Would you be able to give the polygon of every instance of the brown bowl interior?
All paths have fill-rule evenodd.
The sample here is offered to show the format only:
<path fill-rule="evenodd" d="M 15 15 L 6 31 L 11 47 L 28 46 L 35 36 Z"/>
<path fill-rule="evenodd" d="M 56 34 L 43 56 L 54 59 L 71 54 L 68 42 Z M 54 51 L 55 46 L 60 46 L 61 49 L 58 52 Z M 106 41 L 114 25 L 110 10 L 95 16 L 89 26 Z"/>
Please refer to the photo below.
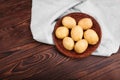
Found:
<path fill-rule="evenodd" d="M 55 27 L 54 28 L 53 35 L 53 39 L 56 47 L 60 52 L 66 56 L 73 58 L 83 58 L 88 56 L 92 54 L 92 52 L 96 50 L 100 43 L 101 39 L 101 30 L 100 26 L 96 20 L 91 16 L 84 13 L 71 13 L 69 14 L 64 16 L 57 21 Z M 91 29 L 95 30 L 99 37 L 99 40 L 97 44 L 93 45 L 89 45 L 86 51 L 81 54 L 76 53 L 74 50 L 68 51 L 70 50 L 67 50 L 63 47 L 62 40 L 57 38 L 55 35 L 55 33 L 56 29 L 60 26 L 62 26 L 62 20 L 65 16 L 69 16 L 75 19 L 78 24 L 78 21 L 83 18 L 91 18 L 92 22 L 93 20 L 93 25 Z"/>

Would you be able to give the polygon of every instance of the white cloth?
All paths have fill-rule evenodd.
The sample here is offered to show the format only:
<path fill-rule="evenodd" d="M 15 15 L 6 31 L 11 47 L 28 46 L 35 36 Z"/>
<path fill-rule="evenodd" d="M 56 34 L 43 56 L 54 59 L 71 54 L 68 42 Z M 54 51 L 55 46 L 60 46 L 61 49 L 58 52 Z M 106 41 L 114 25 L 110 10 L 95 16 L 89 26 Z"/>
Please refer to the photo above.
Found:
<path fill-rule="evenodd" d="M 115 0 L 107 0 L 112 2 L 107 6 L 107 4 L 108 4 L 106 0 L 106 5 L 103 0 L 102 0 L 103 1 L 101 2 L 105 4 L 98 4 L 101 0 L 96 0 L 97 1 L 93 3 L 92 0 L 86 0 L 88 1 L 82 0 L 84 1 L 80 0 L 33 0 L 32 6 L 32 10 L 31 27 L 31 31 L 33 35 L 33 38 L 37 41 L 48 44 L 54 44 L 52 37 L 52 33 L 57 19 L 66 14 L 73 12 L 81 12 L 86 13 L 94 17 L 99 23 L 101 27 L 102 31 L 102 38 L 101 43 L 97 50 L 96 51 L 92 53 L 92 55 L 103 56 L 109 56 L 118 51 L 120 44 L 120 43 L 117 42 L 120 42 L 120 31 L 119 33 L 120 27 L 120 19 L 117 17 L 120 17 L 120 14 L 118 14 L 116 16 L 115 11 L 118 13 L 118 11 L 120 7 L 119 5 L 116 5 Z M 114 6 L 113 9 L 113 10 L 109 9 L 112 5 Z M 114 3 L 113 5 L 112 3 L 113 1 Z M 114 10 L 115 7 L 116 10 L 115 10 Z M 114 11 L 114 12 L 114 13 L 111 12 Z M 110 5 L 111 3 L 111 6 Z"/>

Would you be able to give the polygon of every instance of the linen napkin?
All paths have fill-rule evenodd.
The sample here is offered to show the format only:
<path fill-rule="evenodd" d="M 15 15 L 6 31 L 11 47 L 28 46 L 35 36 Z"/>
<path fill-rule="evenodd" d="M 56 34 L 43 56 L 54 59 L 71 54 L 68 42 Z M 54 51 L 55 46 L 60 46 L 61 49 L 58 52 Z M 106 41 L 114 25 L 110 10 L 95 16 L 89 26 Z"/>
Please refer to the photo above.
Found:
<path fill-rule="evenodd" d="M 98 3 L 97 2 L 93 4 L 92 0 L 58 0 L 33 0 L 32 6 L 32 10 L 31 27 L 31 31 L 34 39 L 37 41 L 48 44 L 54 45 L 53 39 L 52 38 L 52 34 L 56 20 L 65 15 L 72 12 L 79 12 L 86 13 L 94 17 L 99 23 L 101 27 L 102 31 L 102 39 L 100 45 L 96 51 L 92 53 L 92 55 L 101 56 L 109 56 L 118 51 L 120 44 L 119 42 L 118 44 L 119 39 L 116 37 L 113 36 L 116 34 L 112 34 L 111 30 L 112 32 L 113 30 L 111 29 L 115 29 L 118 30 L 115 28 L 111 28 L 112 26 L 108 23 L 112 23 L 112 19 L 111 22 L 104 17 L 107 15 L 103 15 L 106 13 L 104 11 L 104 13 L 99 9 L 100 5 L 97 9 L 97 6 L 93 5 Z M 118 26 L 117 28 L 120 30 L 120 29 Z M 120 32 L 117 32 L 117 34 L 120 33 Z M 110 14 L 109 15 L 110 17 Z"/>

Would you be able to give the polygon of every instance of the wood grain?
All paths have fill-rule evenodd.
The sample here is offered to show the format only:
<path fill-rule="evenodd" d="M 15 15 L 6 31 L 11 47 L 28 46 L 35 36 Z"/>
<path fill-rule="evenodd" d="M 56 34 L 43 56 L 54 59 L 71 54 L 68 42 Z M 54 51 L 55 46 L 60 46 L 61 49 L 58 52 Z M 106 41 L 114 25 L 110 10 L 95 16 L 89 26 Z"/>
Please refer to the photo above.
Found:
<path fill-rule="evenodd" d="M 0 79 L 5 80 L 120 80 L 120 75 L 119 77 L 120 69 L 120 50 L 115 54 L 110 57 L 102 57 L 92 56 L 82 59 L 74 59 L 66 57 L 63 55 L 53 46 L 40 43 L 33 40 L 32 37 L 30 29 L 31 13 L 31 7 L 32 1 L 30 0 L 0 0 Z"/>

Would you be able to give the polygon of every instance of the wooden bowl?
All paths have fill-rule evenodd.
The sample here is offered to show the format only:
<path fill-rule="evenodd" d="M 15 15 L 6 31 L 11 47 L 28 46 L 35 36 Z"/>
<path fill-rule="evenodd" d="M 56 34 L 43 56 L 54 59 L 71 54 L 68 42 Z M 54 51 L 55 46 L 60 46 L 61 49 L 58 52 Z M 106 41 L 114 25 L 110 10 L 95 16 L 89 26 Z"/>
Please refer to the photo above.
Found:
<path fill-rule="evenodd" d="M 101 35 L 102 37 L 101 33 L 101 29 L 100 26 L 96 20 L 91 16 L 87 14 L 83 13 L 71 13 L 69 14 L 64 16 L 57 21 L 54 28 L 53 35 L 53 39 L 56 47 L 60 52 L 66 56 L 73 58 L 82 58 L 90 56 L 92 53 L 93 52 L 96 50 L 99 45 L 101 40 Z M 86 51 L 80 54 L 76 53 L 74 50 L 68 51 L 70 50 L 67 50 L 63 47 L 62 40 L 57 38 L 55 35 L 55 32 L 58 27 L 62 26 L 62 19 L 67 16 L 68 16 L 69 16 L 75 19 L 78 24 L 78 21 L 83 18 L 90 18 L 92 20 L 93 24 L 92 28 L 91 29 L 95 30 L 99 37 L 99 40 L 97 44 L 93 45 L 89 45 Z"/>

